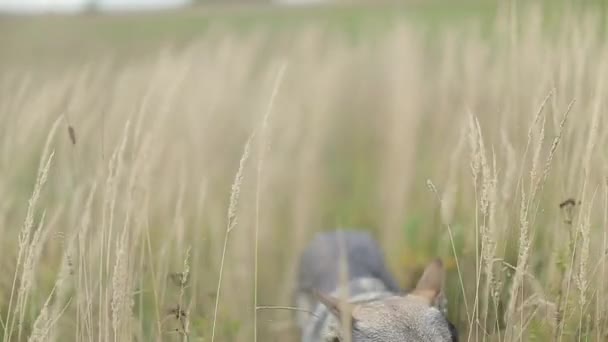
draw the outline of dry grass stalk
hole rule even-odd
[[[31,236],[34,223],[34,216],[41,191],[47,181],[50,168],[54,153],[51,149],[51,144],[60,122],[58,118],[54,123],[50,130],[46,140],[40,161],[37,178],[32,195],[29,200],[25,221],[19,235],[19,250],[15,268],[6,318],[4,320],[6,327],[4,331],[3,341],[10,341],[14,329],[14,325],[17,318],[17,310],[22,309],[17,306],[13,314],[12,307],[14,296],[17,295],[16,300],[19,304],[23,299],[20,297],[26,295],[24,292],[20,293],[15,293],[19,269],[25,274],[22,263],[29,253],[31,245]],[[28,270],[30,276],[34,270]]]
[[[27,253],[23,265],[22,273],[17,298],[17,304],[15,310],[15,316],[19,315],[18,326],[18,340],[21,340],[23,331],[25,314],[28,307],[28,300],[32,289],[32,285],[35,279],[35,269],[42,247],[43,241],[41,239],[45,223],[46,211],[43,212],[39,222],[27,247]]]
[[[454,238],[453,230],[450,224],[446,224],[446,228],[447,228],[450,239],[450,243],[452,248],[452,252],[454,257],[459,278],[459,283],[462,295],[464,299],[465,310],[467,317],[468,322],[471,322],[473,320],[471,312],[469,314],[468,302],[465,288],[465,284],[462,273],[458,256],[455,245]],[[435,185],[431,180],[427,180],[426,183],[428,189],[436,196],[437,200],[441,203],[442,199]]]
[[[221,297],[221,289],[226,253],[228,245],[229,236],[231,232],[237,225],[237,210],[241,187],[244,177],[245,166],[250,154],[251,146],[255,136],[255,130],[247,140],[239,163],[239,167],[235,176],[230,197],[230,201],[228,210],[226,230],[224,240],[221,257],[217,288],[216,292],[215,307],[213,316],[213,320],[211,340],[213,342],[215,338],[216,334],[217,317],[219,306],[219,301]]]
[[[46,300],[39,314],[34,322],[33,326],[33,330],[28,340],[30,342],[44,342],[49,340],[50,331],[50,327],[52,318],[49,314],[49,306],[54,292],[53,290]]]
[[[273,109],[275,100],[286,70],[288,65],[287,62],[282,62],[278,69],[276,77],[273,86],[271,95],[262,122],[258,155],[257,171],[256,176],[255,211],[254,258],[254,283],[253,288],[254,298],[253,309],[254,307],[253,320],[253,341],[257,342],[258,334],[258,292],[259,260],[259,241],[260,219],[261,195],[262,178],[264,157],[266,151],[269,147],[268,128],[269,118]]]
[[[102,228],[99,240],[100,245],[99,266],[98,270],[100,283],[104,283],[104,278],[109,284],[110,276],[110,264],[113,241],[113,236],[114,218],[118,192],[118,176],[122,173],[123,157],[129,136],[130,121],[127,121],[124,127],[121,143],[115,149],[109,162],[108,173],[105,183],[104,202],[102,217]],[[98,304],[100,309],[98,327],[98,340],[108,340],[110,324],[108,324],[110,315],[109,308],[111,299],[110,286],[105,287],[99,285]],[[125,271],[117,261],[116,262],[113,269]],[[125,251],[120,252],[117,250],[115,255],[123,257]],[[116,246],[126,248],[117,241]]]

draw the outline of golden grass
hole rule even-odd
[[[431,257],[440,256],[451,266],[448,284],[449,313],[465,341],[568,340],[606,340],[608,332],[608,286],[605,279],[608,244],[608,121],[604,79],[608,79],[608,46],[600,31],[599,13],[565,13],[557,26],[547,31],[541,12],[532,10],[520,19],[500,14],[492,32],[484,35],[472,28],[440,33],[430,45],[421,32],[404,23],[371,38],[353,42],[317,27],[305,27],[271,39],[261,30],[244,35],[219,31],[180,50],[160,49],[154,57],[116,62],[102,55],[59,74],[6,70],[0,78],[0,233],[1,246],[0,307],[3,340],[61,341],[191,340],[246,341],[296,340],[290,308],[297,255],[314,232],[341,226],[369,228],[384,247],[391,268],[406,287]]]

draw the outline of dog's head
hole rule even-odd
[[[436,260],[427,266],[415,289],[411,292],[402,296],[397,295],[375,301],[351,304],[333,297],[318,293],[316,294],[320,302],[324,304],[336,318],[339,326],[334,329],[333,336],[328,337],[328,341],[348,341],[348,334],[351,342],[450,342],[457,341],[457,335],[454,327],[446,318],[444,312],[446,301],[442,290],[445,271],[440,260]]]

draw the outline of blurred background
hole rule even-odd
[[[605,82],[608,78],[605,1],[491,1],[469,0],[340,1],[320,0],[233,1],[217,0],[0,0],[0,270],[0,334],[3,341],[252,341],[298,341],[292,295],[298,255],[314,233],[339,227],[368,230],[380,241],[390,268],[404,289],[411,288],[427,262],[439,256],[447,265],[448,314],[465,341],[605,341],[608,337],[608,292],[606,258],[608,251],[608,121]]]

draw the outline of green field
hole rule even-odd
[[[354,39],[384,32],[399,23],[405,21],[419,23],[430,29],[471,21],[491,21],[498,7],[494,4],[475,1],[460,1],[448,6],[439,1],[415,1],[404,5],[380,6],[368,5],[346,6],[321,6],[300,8],[234,5],[229,7],[217,6],[197,6],[192,9],[158,13],[113,15],[92,15],[71,17],[59,16],[27,18],[4,17],[0,22],[0,44],[5,47],[0,53],[2,60],[22,63],[26,57],[26,63],[60,63],[56,59],[73,58],[79,60],[92,58],[100,55],[126,55],[151,53],[162,44],[182,46],[192,41],[220,32],[228,31],[243,35],[261,31],[274,37],[292,34],[303,28],[314,26],[346,35]]]
[[[410,288],[427,262],[441,256],[449,271],[446,287],[450,319],[458,326],[462,341],[604,341],[608,336],[608,285],[606,281],[608,241],[608,102],[605,97],[608,71],[604,2],[566,3],[496,3],[472,1],[413,1],[398,5],[351,5],[290,8],[263,6],[198,6],[178,11],[142,14],[22,17],[0,16],[0,194],[0,266],[0,334],[6,341],[173,341],[210,341],[215,327],[215,341],[252,341],[256,328],[259,341],[297,341],[292,311],[256,307],[293,305],[291,294],[298,254],[315,232],[340,227],[366,228],[379,239],[391,268],[404,288]],[[174,279],[187,272],[186,284]]]

